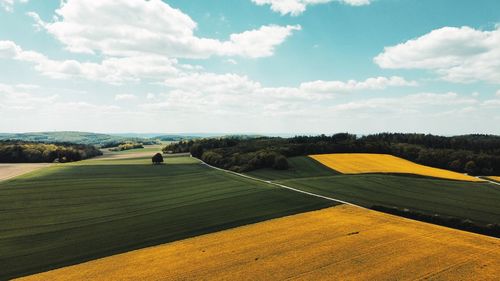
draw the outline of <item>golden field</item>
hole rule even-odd
[[[488,178],[498,182],[500,182],[500,176],[488,176]]]
[[[397,173],[412,174],[447,179],[467,181],[482,181],[481,179],[447,170],[430,167],[418,164],[401,158],[386,154],[349,153],[343,153],[341,154],[326,154],[310,155],[310,157],[330,168],[344,174],[375,173]]]
[[[489,237],[410,220],[373,211],[345,205],[301,214],[241,227],[113,256],[28,277],[22,280],[281,280],[285,279],[300,280],[413,280],[418,279],[441,280],[497,280],[500,275],[500,240]]]

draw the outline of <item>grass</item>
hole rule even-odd
[[[404,208],[415,210],[428,214],[436,214],[464,219],[469,219],[482,225],[493,223],[500,223],[500,187],[490,183],[447,180],[401,175],[375,174],[341,175],[323,175],[325,167],[314,166],[305,156],[302,160],[294,159],[293,163],[296,170],[304,170],[316,167],[318,171],[310,171],[308,176],[306,172],[300,177],[287,177],[290,173],[274,170],[256,170],[251,175],[272,179],[278,179],[274,182],[282,183],[295,188],[339,199],[369,208],[375,205]]]
[[[290,167],[288,170],[278,171],[278,172],[274,169],[261,169],[248,172],[248,174],[257,177],[268,180],[275,180],[295,178],[312,177],[316,177],[338,175],[339,173],[333,170],[326,167],[320,163],[315,160],[308,157],[298,156],[300,157],[294,157],[288,158],[288,160]]]
[[[343,205],[335,207],[277,219],[135,251],[28,277],[24,280],[196,280],[324,280],[422,280],[426,279],[441,280],[498,280],[498,269],[500,265],[500,243],[497,239],[405,219],[385,214]]]
[[[328,167],[341,173],[346,174],[375,173],[393,173],[412,174],[447,179],[467,181],[483,181],[483,180],[470,176],[447,170],[430,167],[414,163],[410,161],[401,158],[386,154],[351,153],[341,153],[339,154],[327,154],[311,155],[310,157],[318,161]]]
[[[55,165],[0,184],[0,280],[44,271],[128,251],[283,216],[331,206],[333,203],[221,172],[205,167],[190,157],[166,157],[166,165],[152,166],[149,158],[91,160],[68,164]]]
[[[125,150],[119,151],[109,151],[109,149],[104,149],[104,152],[107,154],[128,154],[140,152],[150,152],[153,154],[152,155],[157,152],[162,152],[161,150],[163,146],[161,145],[146,145],[142,148],[138,148]]]

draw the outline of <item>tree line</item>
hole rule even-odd
[[[140,149],[144,148],[143,144],[141,143],[133,143],[127,142],[129,143],[122,143],[117,146],[108,150],[113,151],[122,151],[134,149]]]
[[[391,207],[387,207],[378,205],[373,205],[371,209],[382,212],[412,219],[422,221],[453,228],[468,231],[500,238],[500,224],[497,223],[484,225],[470,220],[453,217],[440,216],[439,214],[429,214],[417,211],[404,208]]]
[[[164,148],[164,152],[188,152],[212,165],[235,171],[248,171],[264,167],[286,169],[288,165],[286,157],[315,154],[330,153],[381,153],[394,155],[414,162],[434,167],[447,169],[459,172],[464,172],[474,175],[500,175],[500,137],[489,135],[468,135],[447,137],[423,134],[382,133],[358,137],[354,134],[341,133],[328,136],[324,135],[314,136],[297,136],[290,138],[268,137],[261,137],[245,139],[231,137],[227,138],[213,138],[185,141],[170,144]],[[281,164],[277,165],[278,159]]]
[[[93,146],[89,145],[65,143],[58,143],[54,144],[30,142],[18,141],[0,141],[0,162],[7,163],[31,163],[70,162],[82,160],[100,155],[102,155],[102,152]]]

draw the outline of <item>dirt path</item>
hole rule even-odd
[[[52,165],[49,163],[13,163],[1,164],[0,162],[0,182],[3,181],[16,177],[35,170]]]
[[[481,179],[488,182],[492,184],[499,185],[500,185],[500,183],[489,179],[486,177],[475,177]]]

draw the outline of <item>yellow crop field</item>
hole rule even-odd
[[[302,280],[413,280],[419,279],[444,280],[497,280],[500,275],[500,240],[489,237],[410,220],[373,211],[345,205],[273,220],[192,238],[159,246],[134,251],[27,277],[22,280],[281,280],[285,279]]]
[[[481,179],[447,170],[430,167],[418,164],[401,158],[386,154],[347,153],[343,154],[328,154],[310,155],[310,157],[330,168],[345,174],[374,173],[398,173],[413,174],[448,179],[467,181],[482,181]]]
[[[489,176],[488,178],[498,182],[500,182],[500,176]]]

